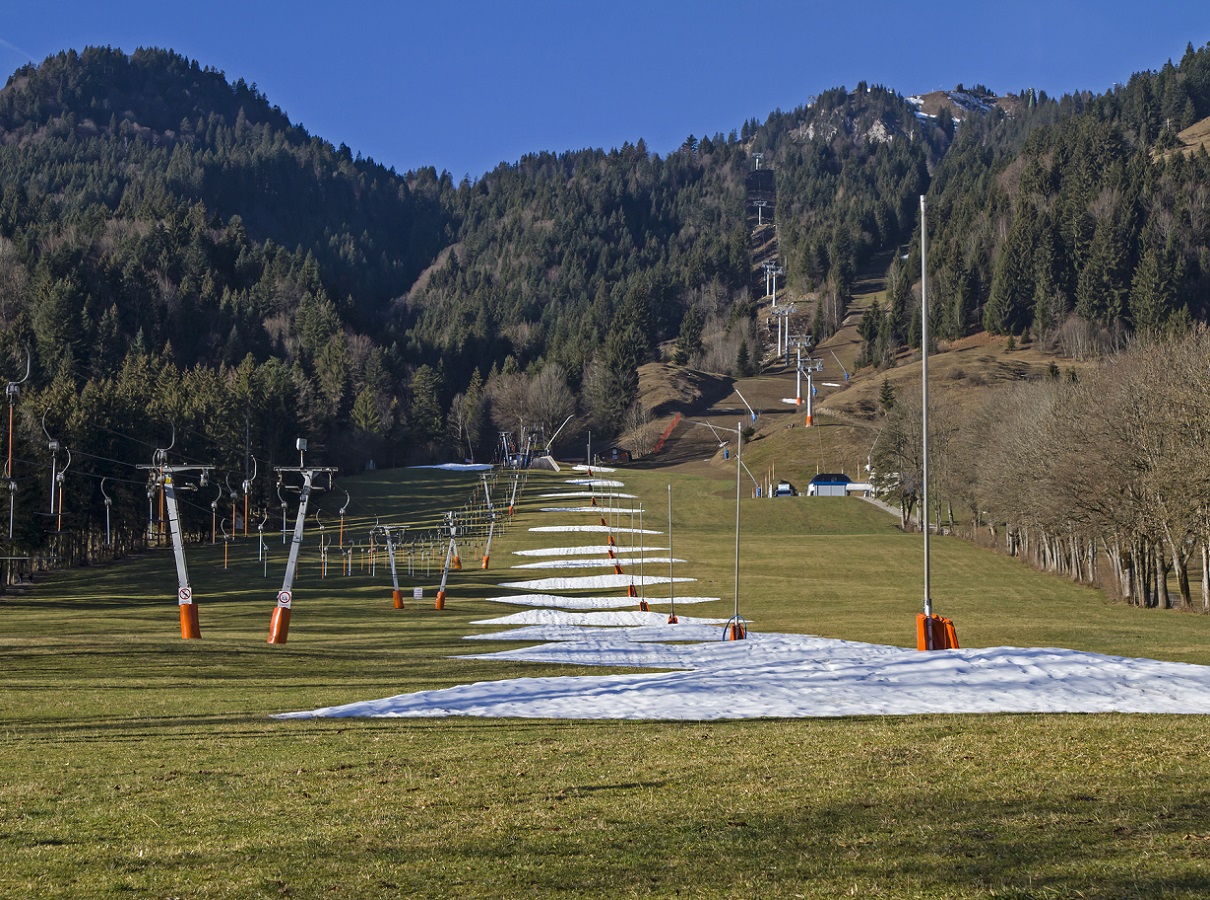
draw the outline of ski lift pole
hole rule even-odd
[[[514,477],[508,509],[508,516],[511,518],[514,514],[516,497],[518,484],[520,477],[520,471],[519,468],[514,471]]]
[[[100,489],[104,499],[104,504],[106,512],[106,547],[112,547],[111,528],[110,516],[111,512],[112,500],[106,493],[104,488],[104,484],[108,477],[104,477],[101,482]]]
[[[257,476],[257,462],[255,457],[252,457],[253,469],[251,477],[245,479],[242,483],[242,490],[244,501],[244,536],[249,537],[249,503],[252,484],[255,480]]]
[[[735,557],[734,614],[725,626],[724,639],[741,640],[746,638],[746,629],[743,621],[739,614],[739,582],[740,560],[740,513],[742,458],[742,446],[743,442],[742,421],[737,426],[736,508]]]
[[[56,532],[61,534],[62,530],[63,489],[65,478],[65,474],[71,463],[71,454],[69,449],[64,448],[67,455],[67,461],[65,465],[57,474],[56,479],[58,486],[58,501],[56,527]]]
[[[25,376],[17,381],[6,383],[6,395],[8,399],[9,410],[7,456],[5,475],[8,485],[10,504],[9,531],[9,539],[12,540],[14,533],[16,483],[13,479],[13,457],[14,453],[13,438],[14,409],[16,401],[19,397],[22,384],[30,377],[32,358],[27,348],[27,367]]]
[[[272,616],[268,643],[281,644],[287,641],[288,631],[292,607],[292,589],[303,537],[307,506],[315,475],[335,472],[336,468],[313,468],[301,466],[297,469],[279,469],[279,476],[282,471],[296,471],[303,477],[298,510],[281,590],[279,591],[275,608]]]
[[[439,588],[436,596],[435,605],[435,610],[443,610],[445,605],[446,591],[447,582],[452,560],[455,552],[455,543],[453,535],[451,533],[449,540]]]
[[[50,500],[50,515],[55,515],[56,511],[57,465],[57,455],[61,447],[60,442],[52,438],[46,428],[46,416],[49,412],[49,407],[44,413],[42,419],[42,427],[48,441],[48,448],[52,456],[52,466]]]
[[[178,580],[178,602],[182,639],[200,639],[200,629],[197,610],[188,576],[176,492],[176,476],[187,473],[200,472],[203,478],[207,478],[210,466],[169,466],[167,460],[167,450],[171,448],[171,443],[169,448],[155,450],[152,465],[138,467],[149,470],[151,480],[148,491],[149,503],[153,501],[158,486],[161,490],[172,543]],[[173,429],[173,445],[175,442],[175,429]]]
[[[197,607],[193,600],[191,587],[189,583],[178,511],[175,494],[174,473],[165,469],[163,477],[163,487],[178,579],[178,600],[182,639],[200,639],[200,628]]]
[[[495,521],[495,513],[491,503],[490,492],[486,476],[482,477],[488,524],[488,528],[482,565],[482,569],[488,569]]]
[[[343,539],[345,519],[346,512],[351,499],[349,492],[345,489],[346,497],[345,504],[340,508],[339,515],[340,519],[339,534],[339,549],[343,554],[344,548]]]
[[[393,529],[388,526],[383,528],[391,572],[393,591],[392,596],[394,608],[403,610],[404,606],[402,594],[399,585],[395,554],[395,543],[393,539]]]
[[[679,620],[675,612],[675,582],[673,578],[673,531],[672,508],[672,485],[668,484],[667,488],[668,502],[668,537],[670,604],[670,613],[668,619],[668,624],[678,624]]]

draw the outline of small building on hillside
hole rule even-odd
[[[609,462],[616,463],[627,463],[632,462],[632,455],[631,451],[623,447],[617,446],[611,446],[605,449],[604,454],[598,454],[598,460],[603,459]]]
[[[846,496],[847,488],[851,481],[849,477],[843,474],[833,473],[820,473],[813,477],[808,486],[807,496]]]

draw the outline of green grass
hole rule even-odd
[[[437,574],[404,582],[408,609],[391,608],[389,572],[319,579],[313,542],[306,543],[288,643],[265,644],[284,554],[278,533],[267,580],[252,541],[235,543],[225,572],[220,547],[189,548],[203,640],[180,641],[171,558],[162,552],[102,569],[67,572],[0,602],[0,755],[0,896],[363,897],[1204,897],[1210,894],[1210,729],[1202,716],[937,716],[708,723],[579,723],[476,719],[277,721],[269,714],[487,679],[577,671],[537,665],[451,658],[486,646],[463,638],[477,619],[510,611],[483,598],[497,594],[511,550],[586,538],[528,534],[524,526],[544,522],[535,494],[561,484],[561,477],[534,475],[517,524],[497,539],[488,573],[465,548],[466,569],[451,578],[447,610],[431,609]],[[920,594],[920,537],[897,533],[894,518],[858,500],[744,500],[741,610],[756,630],[785,630],[910,645]],[[1134,609],[956,541],[938,539],[934,546],[934,600],[967,645],[1043,644],[1208,664],[1208,617]],[[677,591],[723,598],[688,614],[731,614],[735,483],[646,471],[621,474],[643,501],[647,526],[665,529],[666,484],[674,484],[676,554],[700,582]],[[361,539],[372,520],[428,522],[474,484],[470,476],[387,472],[348,483],[355,500],[347,531]],[[422,606],[409,600],[414,584],[427,592]]]

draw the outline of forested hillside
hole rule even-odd
[[[14,498],[23,509],[48,508],[51,438],[73,450],[66,529],[82,535],[103,514],[98,479],[109,475],[129,506],[143,493],[136,470],[176,427],[179,449],[242,482],[254,456],[264,468],[290,458],[297,435],[342,467],[491,455],[496,428],[536,427],[550,436],[568,416],[603,435],[643,420],[636,368],[661,355],[726,374],[761,357],[747,185],[757,153],[776,178],[777,248],[795,297],[814,310],[813,333],[822,340],[844,322],[856,273],[884,253],[893,258],[886,301],[862,322],[865,364],[893,366],[919,338],[918,196],[931,198],[933,330],[944,342],[983,328],[1083,356],[1121,347],[1131,334],[1181,331],[1208,316],[1210,163],[1204,150],[1177,153],[1176,132],[1210,114],[1210,53],[1190,48],[1179,64],[1135,76],[1111,95],[1052,98],[1026,90],[1002,103],[943,106],[929,117],[887,86],[836,88],[793,109],[685,142],[664,156],[638,144],[558,154],[537,152],[459,185],[431,168],[400,174],[306,132],[252,86],[165,50],[90,48],[21,68],[0,92],[0,376],[16,382],[32,364],[15,403]],[[47,546],[46,522],[26,516],[19,526],[22,547]]]

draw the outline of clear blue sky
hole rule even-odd
[[[1204,0],[1174,0],[1155,4],[1024,0],[1011,4],[788,0],[671,2],[667,0],[460,0],[265,3],[210,0],[185,4],[163,0],[67,0],[61,3],[8,0],[0,22],[0,70],[6,78],[16,67],[66,49],[105,44],[130,52],[140,46],[167,47],[254,84],[308,131],[402,171],[429,164],[472,179],[527,152],[617,146],[642,137],[656,153],[674,149],[689,135],[724,133],[777,108],[790,109],[823,90],[864,80],[908,94],[980,82],[1000,94],[1033,86],[1054,95],[1081,89],[1103,91],[1135,72],[1178,61],[1189,41],[1198,48],[1210,41],[1210,20]]]

